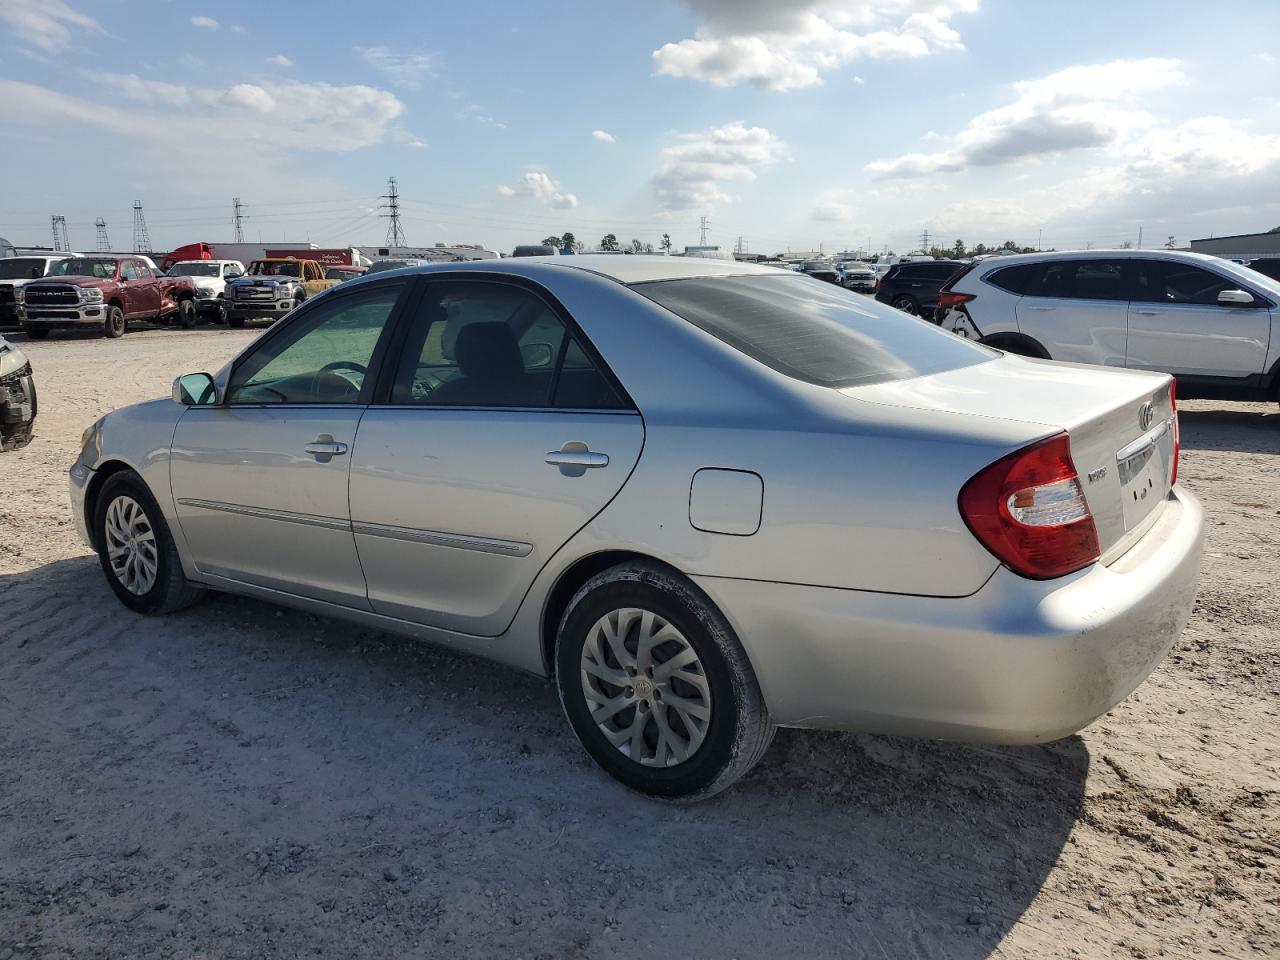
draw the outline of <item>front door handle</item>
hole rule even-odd
[[[1136,314],[1144,316],[1156,316],[1162,312],[1158,310],[1145,310],[1139,309],[1134,311]]]
[[[559,451],[548,452],[544,457],[546,464],[558,467],[562,475],[573,477],[582,476],[587,469],[597,469],[605,467],[609,464],[609,458],[607,454],[591,451],[584,442],[570,441],[565,443]]]
[[[1028,307],[1029,310],[1040,312],[1052,312],[1057,308],[1050,306],[1035,306],[1033,305]]]
[[[325,463],[329,462],[333,456],[345,455],[348,451],[348,444],[335,440],[331,434],[320,434],[315,440],[305,445],[304,449],[306,453],[313,455],[318,462]]]

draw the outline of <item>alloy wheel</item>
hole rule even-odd
[[[588,632],[580,660],[582,690],[594,722],[609,742],[631,760],[648,767],[670,767],[690,759],[704,742],[712,717],[711,692],[706,673],[695,649],[675,625],[649,610],[622,607],[601,617]]]
[[[158,573],[158,551],[154,530],[142,507],[132,497],[120,495],[110,503],[106,512],[104,529],[108,559],[113,573],[124,588],[134,595],[143,596],[155,586]]]

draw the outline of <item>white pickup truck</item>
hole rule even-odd
[[[20,295],[14,292],[34,280],[41,279],[49,275],[57,263],[79,255],[71,253],[22,255],[0,258],[0,328],[18,328],[21,324]]]
[[[244,275],[245,269],[241,262],[232,260],[189,260],[171,264],[167,275],[173,277],[183,276],[192,278],[197,292],[197,312],[202,319],[225,323],[229,317],[225,296],[226,281]]]

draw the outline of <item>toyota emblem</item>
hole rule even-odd
[[[1148,430],[1152,425],[1154,418],[1154,405],[1152,401],[1147,401],[1141,407],[1139,413],[1139,421],[1140,429],[1144,431]]]

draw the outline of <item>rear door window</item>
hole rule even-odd
[[[739,276],[644,282],[630,288],[756,361],[797,380],[830,387],[842,387],[922,376],[983,362],[1000,354],[950,334],[930,323],[910,317],[834,285],[813,284],[792,276]]]
[[[1076,261],[1056,260],[1045,263],[1043,272],[1029,293],[1034,296],[1065,299],[1111,300],[1128,300],[1128,293],[1124,280],[1124,263],[1119,260],[1088,259]]]

